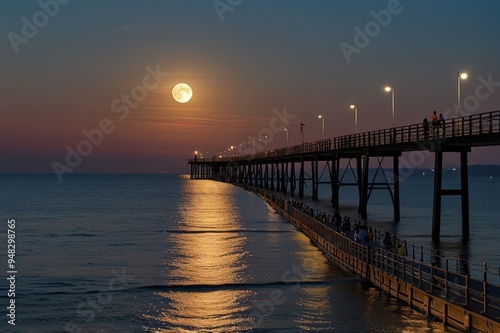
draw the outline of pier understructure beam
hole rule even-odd
[[[281,179],[280,172],[280,164],[278,160],[276,163],[276,191],[279,192],[280,192]]]
[[[260,162],[260,170],[259,186],[260,188],[264,188],[265,184],[265,176],[266,178],[265,171],[265,164],[264,162]]]
[[[311,174],[312,200],[317,201],[318,199],[318,173],[317,175],[318,167],[317,169],[318,163],[317,158],[315,155],[311,161]]]
[[[373,190],[386,190],[389,192],[393,206],[393,216],[394,222],[399,222],[400,218],[400,202],[399,171],[399,158],[402,154],[399,152],[370,152],[365,150],[362,156],[362,179],[360,180],[361,186],[360,204],[359,211],[360,211],[362,220],[367,220],[367,207],[369,199]],[[370,177],[369,168],[369,163],[370,157],[376,157],[378,164],[373,177]],[[383,162],[386,157],[393,157],[392,173],[384,169]],[[358,165],[360,164],[358,158]]]
[[[338,153],[334,153],[333,152],[331,162],[332,160],[332,167],[330,171],[331,187],[331,202],[335,212],[339,212],[339,174],[340,162],[340,158]]]
[[[286,162],[282,161],[281,166],[281,189],[284,195],[288,194],[287,193],[288,175],[288,162]]]
[[[312,200],[317,201],[319,200],[319,184],[330,184],[332,187],[332,202],[333,204],[334,192],[334,185],[332,182],[332,171],[330,163],[333,158],[330,153],[327,155],[315,155],[311,157],[311,174],[310,178],[311,182]],[[322,167],[321,174],[320,171],[320,161],[326,162]],[[309,175],[306,173],[308,177]]]
[[[265,162],[264,179],[264,187],[265,189],[269,189],[269,163],[267,162]]]
[[[362,169],[361,162],[361,154],[357,153],[347,154],[349,153],[334,153],[332,157],[332,167],[330,173],[332,192],[332,196],[331,201],[335,211],[339,211],[339,204],[340,188],[343,186],[358,186],[359,198],[358,213],[361,213],[361,190],[362,186],[361,181],[362,177],[361,173]],[[342,159],[347,159],[347,163],[342,172],[340,165]],[[356,172],[353,167],[353,159],[356,159]]]
[[[304,173],[305,175],[304,164],[304,156],[301,156],[300,162],[299,179],[299,196],[300,198],[304,198],[304,190],[305,180]]]
[[[441,214],[441,208],[442,196],[451,195],[456,195],[461,196],[462,233],[462,238],[465,240],[469,239],[470,235],[469,216],[469,200],[468,177],[468,153],[472,150],[468,147],[462,148],[442,150],[438,145],[435,150],[434,185],[433,210],[432,223],[432,240],[437,244],[440,240]],[[454,152],[460,154],[460,173],[461,183],[459,189],[442,189],[443,153],[445,152]]]

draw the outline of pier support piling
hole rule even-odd
[[[462,222],[462,237],[465,239],[469,239],[470,234],[469,223],[469,200],[468,177],[467,151],[460,151],[461,167],[461,188]]]
[[[393,172],[394,200],[393,204],[394,212],[394,222],[399,222],[400,220],[400,194],[399,173],[399,155],[394,155],[393,158]]]
[[[311,161],[312,173],[312,177],[311,175],[312,181],[312,200],[317,201],[318,201],[319,197],[319,182],[318,165],[318,161],[317,156],[314,156],[313,160]]]
[[[361,214],[361,218],[366,221],[367,217],[367,210],[368,196],[369,162],[369,153],[365,152],[363,155],[364,161],[363,159],[362,177],[358,179],[359,185],[361,189],[360,198],[360,204],[358,210]],[[360,162],[357,162],[359,170],[359,169]],[[358,178],[360,174],[358,170]],[[361,157],[356,160],[361,160]]]
[[[468,175],[467,155],[471,148],[464,148],[459,150],[452,150],[452,152],[459,152],[460,156],[461,182],[460,189],[442,189],[442,173],[443,169],[442,165],[443,161],[443,150],[439,149],[435,151],[434,185],[433,211],[432,226],[432,240],[436,243],[440,241],[441,209],[442,195],[461,195],[462,235],[463,239],[468,239],[470,235],[469,228],[469,210]]]
[[[433,204],[432,227],[432,240],[435,242],[439,242],[440,238],[441,212],[442,190],[442,168],[443,152],[440,150],[435,152],[434,182],[434,193]]]
[[[299,178],[299,196],[300,198],[304,198],[304,187],[305,181],[304,172],[305,174],[304,167],[304,158],[302,155],[300,163]]]
[[[339,177],[340,159],[338,155],[338,153],[333,153],[332,160],[331,181],[332,194],[331,199],[332,204],[336,212],[339,211]]]

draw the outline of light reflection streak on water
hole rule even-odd
[[[331,329],[331,321],[325,318],[331,318],[331,314],[333,310],[329,295],[332,291],[330,286],[319,286],[303,286],[298,290],[297,309],[300,310],[297,314],[295,320],[297,327],[304,331],[315,331],[328,328]],[[299,245],[299,248],[295,255],[299,259],[300,265],[300,281],[323,281],[328,277],[330,266],[319,250],[311,246],[310,240],[303,233],[297,233],[293,237]]]
[[[332,322],[327,318],[331,318],[331,314],[333,310],[330,302],[330,298],[326,295],[330,295],[332,291],[330,286],[314,286],[312,287],[304,287],[300,289],[300,297],[298,301],[298,305],[301,310],[295,321],[300,329],[304,331],[316,331],[322,328],[330,330],[332,327]]]
[[[169,272],[166,284],[192,286],[182,291],[170,291],[157,293],[164,301],[165,306],[156,320],[165,327],[180,332],[197,332],[207,330],[212,332],[236,330],[236,325],[243,323],[247,320],[243,314],[248,309],[247,300],[254,292],[230,286],[244,281],[243,271],[245,267],[244,258],[246,254],[244,248],[246,237],[237,231],[241,228],[237,205],[232,201],[235,188],[230,185],[222,187],[220,183],[199,180],[187,183],[184,193],[188,196],[181,208],[182,216],[179,226],[184,232],[172,234],[171,242],[176,252],[173,271]],[[172,330],[159,329],[154,332],[164,332]]]
[[[160,314],[158,321],[167,324],[168,327],[175,328],[173,331],[199,332],[201,331],[219,332],[237,331],[236,325],[241,324],[243,325],[248,321],[240,314],[248,310],[247,306],[242,305],[244,299],[251,297],[253,293],[246,290],[213,290],[215,291],[171,292],[164,292],[157,294],[169,301],[168,309]],[[171,332],[171,329],[158,329],[153,332]]]
[[[167,252],[175,250],[174,261],[167,257],[165,267],[174,267],[166,273],[166,285],[185,285],[181,288],[167,288],[155,294],[161,300],[157,306],[151,304],[152,322],[158,323],[150,332],[239,332],[252,328],[256,331],[276,330],[286,327],[289,331],[364,332],[412,332],[416,326],[419,331],[437,333],[447,332],[440,323],[430,323],[419,314],[399,305],[396,301],[386,301],[377,294],[367,295],[370,291],[361,290],[360,283],[350,275],[334,268],[304,234],[296,232],[282,234],[275,232],[251,234],[240,232],[242,228],[240,214],[251,208],[234,201],[235,187],[215,182],[191,181],[182,193],[186,197],[180,209],[182,216],[177,232],[169,234]],[[264,217],[250,225],[253,230],[260,230],[259,223],[266,223],[266,230],[281,231],[280,223],[269,223]],[[277,282],[281,284],[270,286],[244,285],[256,282]],[[270,210],[268,217],[271,222],[279,222],[279,217]],[[244,252],[246,248],[251,249],[251,256]],[[246,270],[246,262],[250,263],[251,270]],[[285,241],[286,237],[292,237],[290,242]],[[249,274],[255,274],[257,278],[252,278]]]

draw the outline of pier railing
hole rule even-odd
[[[340,136],[329,139],[325,139],[270,151],[262,152],[255,154],[255,158],[290,155],[348,149],[377,147],[398,144],[414,143],[429,140],[438,140],[443,141],[449,138],[468,137],[477,135],[494,134],[500,133],[500,111],[495,111],[462,117],[449,119],[443,123],[438,122],[434,125],[430,122],[426,124],[422,123],[355,134]]]
[[[249,189],[262,195],[290,221],[300,223],[304,232],[313,240],[318,243],[324,240],[322,247],[332,256],[336,258],[335,262],[360,276],[364,277],[371,271],[367,267],[371,266],[400,281],[408,283],[426,292],[437,296],[447,301],[476,313],[500,320],[500,286],[493,284],[488,281],[487,269],[485,268],[483,279],[477,279],[470,276],[467,271],[450,270],[448,258],[444,261],[444,268],[432,263],[424,263],[421,255],[419,260],[409,256],[402,256],[390,250],[384,249],[377,241],[366,244],[359,243],[335,230],[334,226],[326,225],[289,204],[284,199],[257,187],[245,186]]]
[[[204,161],[223,162],[227,161],[270,158],[313,153],[332,152],[330,151],[381,147],[393,145],[411,144],[410,150],[429,149],[424,143],[430,140],[442,142],[448,139],[469,138],[491,134],[500,134],[500,111],[493,111],[473,115],[445,120],[444,123],[438,122],[434,125],[430,122],[426,124],[422,123],[341,136],[292,146],[249,154],[237,154],[229,156],[214,157],[210,159],[190,159],[189,162]]]

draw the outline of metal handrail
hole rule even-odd
[[[360,261],[365,262],[381,269],[385,272],[420,288],[442,296],[449,301],[467,307],[471,306],[475,308],[479,305],[483,314],[498,314],[500,310],[500,299],[494,296],[500,294],[500,286],[490,283],[487,278],[487,269],[486,265],[483,279],[476,279],[467,274],[454,271],[448,267],[448,259],[446,259],[444,268],[425,263],[409,256],[402,256],[378,246],[376,242],[371,243],[371,247],[358,243],[312,217],[290,205],[282,198],[255,187],[248,188],[262,195],[290,217],[299,221],[341,251],[354,257]],[[354,271],[362,272],[355,267],[346,267]]]
[[[443,141],[450,138],[463,138],[477,135],[496,134],[500,134],[500,110],[498,111],[493,111],[445,120],[441,127],[436,127],[430,122],[426,125],[422,123],[406,125],[404,126],[346,135],[301,144],[277,149],[238,156],[207,159],[188,159],[189,163],[198,162],[228,162],[242,160],[260,159],[278,157],[336,151],[334,150],[357,149],[386,146],[398,144],[419,143],[424,143],[430,140],[438,140]],[[427,149],[423,144],[420,149]]]

